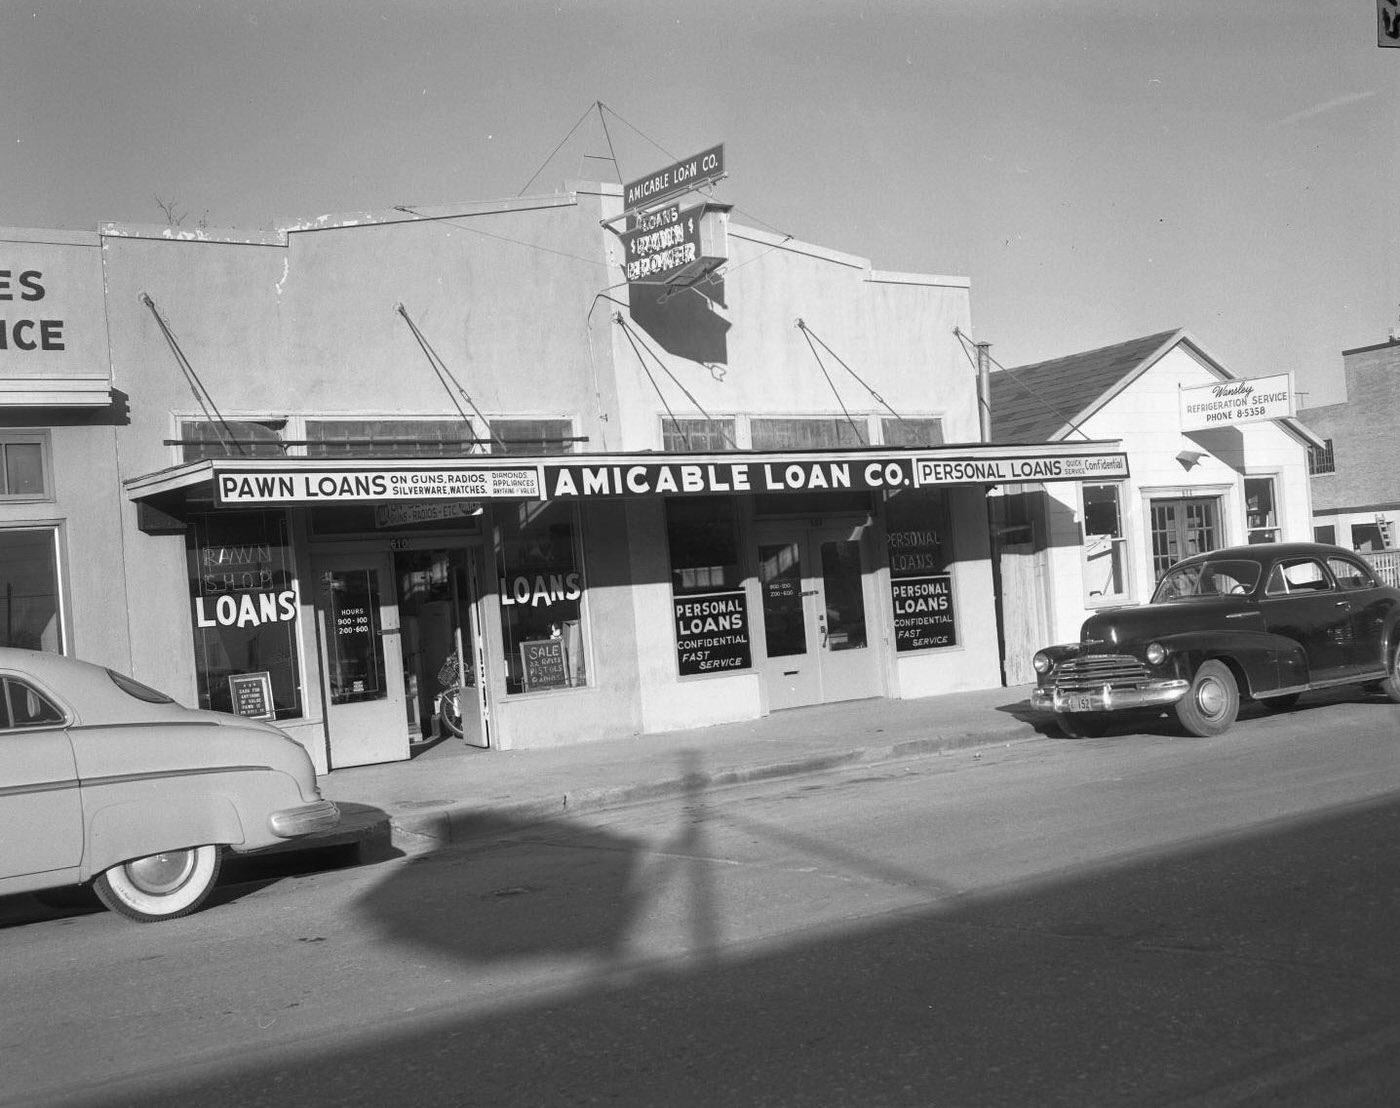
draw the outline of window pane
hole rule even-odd
[[[493,440],[490,444],[491,452],[499,454],[547,455],[573,452],[573,429],[571,419],[491,419],[490,424]]]
[[[736,449],[734,420],[730,419],[665,419],[663,423],[663,450],[670,452],[716,452]]]
[[[3,445],[3,485],[0,489],[0,493],[13,496],[42,494],[44,490],[43,475],[43,444],[11,442]]]
[[[1276,541],[1277,535],[1274,484],[1273,477],[1247,478],[1244,482],[1247,518],[1248,542],[1253,544]]]
[[[60,653],[64,651],[61,623],[56,541],[56,534],[52,529],[0,530],[0,645]]]
[[[668,541],[674,595],[737,589],[742,586],[738,549],[737,530],[732,499],[717,497],[698,497],[682,499],[668,499],[666,504]]]
[[[882,421],[882,433],[884,443],[891,446],[912,447],[940,445],[944,442],[941,419],[937,418],[901,418],[885,417]]]
[[[866,622],[862,581],[862,572],[859,541],[841,540],[821,543],[820,552],[823,580],[823,595],[826,603],[827,647],[834,651],[864,648],[867,644]]]
[[[759,576],[765,627],[766,651],[768,658],[806,654],[806,631],[802,592],[802,572],[799,543],[759,545]]]
[[[1091,603],[1123,596],[1127,589],[1127,568],[1126,543],[1122,531],[1118,484],[1104,485],[1084,485],[1083,490],[1084,517],[1084,577],[1086,592]]]
[[[385,420],[309,420],[306,425],[307,455],[313,457],[348,456],[395,456],[399,457],[460,456],[480,449],[472,424],[459,420]]]
[[[801,417],[797,418],[753,418],[750,423],[753,450],[815,449],[865,445],[865,430],[863,421],[857,417],[855,428],[845,418],[826,418]]]
[[[199,707],[230,712],[234,707],[228,677],[265,671],[270,675],[277,720],[302,716],[298,667],[297,626],[300,609],[285,513],[252,511],[193,514],[187,534],[187,555],[190,583]]]
[[[229,420],[224,422],[208,421],[185,421],[181,424],[182,460],[188,462],[211,458],[238,457],[280,457],[286,453],[281,441],[284,420],[254,421]]]
[[[581,607],[584,579],[577,545],[574,508],[569,504],[532,502],[502,506],[496,513],[496,536],[507,692],[511,694],[587,685]]]

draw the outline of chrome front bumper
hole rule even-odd
[[[1099,688],[1064,691],[1046,687],[1038,687],[1031,692],[1031,707],[1061,713],[1097,712],[1114,711],[1171,705],[1182,699],[1189,690],[1190,683],[1182,678],[1150,682],[1129,688],[1113,688],[1106,685]]]
[[[318,802],[272,813],[269,817],[269,826],[271,833],[281,838],[291,838],[326,831],[336,827],[340,820],[340,812],[333,801],[323,800]]]

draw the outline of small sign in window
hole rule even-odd
[[[238,715],[261,720],[275,720],[275,709],[272,697],[271,677],[268,671],[229,675],[228,682],[233,712]]]

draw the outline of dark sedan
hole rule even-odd
[[[1074,738],[1104,731],[1110,713],[1130,709],[1172,707],[1185,730],[1197,736],[1219,735],[1234,723],[1243,696],[1273,708],[1288,708],[1306,691],[1353,683],[1373,687],[1400,703],[1400,590],[1383,585],[1363,558],[1340,547],[1313,543],[1284,543],[1233,547],[1195,556],[1176,564],[1162,577],[1149,604],[1105,610],[1084,621],[1078,643],[1046,647],[1033,659],[1038,678],[1031,705],[1053,711],[1063,732]]]

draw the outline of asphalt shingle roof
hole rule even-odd
[[[1145,360],[1181,331],[1171,330],[1105,347],[1035,364],[992,372],[989,376],[989,399],[992,441],[999,443],[1040,443],[1054,440],[1064,427],[1141,367]]]

